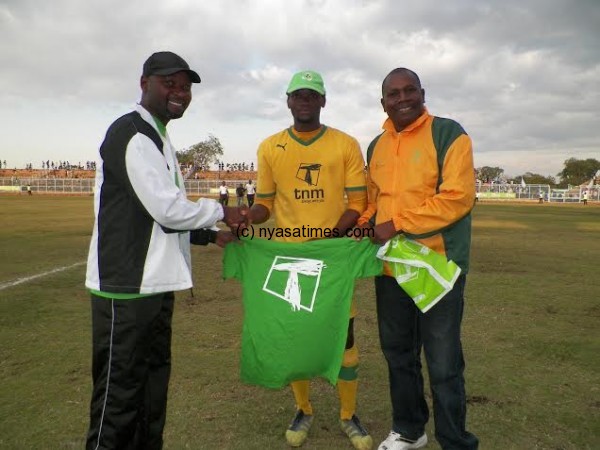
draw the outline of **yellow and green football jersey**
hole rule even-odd
[[[258,172],[256,202],[274,210],[276,218],[276,228],[284,230],[296,230],[302,227],[317,229],[332,229],[346,209],[344,194],[356,191],[366,191],[365,164],[358,142],[352,137],[334,128],[323,126],[311,139],[304,141],[297,137],[291,127],[267,138],[261,144],[258,150]],[[302,241],[311,239],[305,235],[287,233],[290,235],[275,235],[275,239],[282,241]]]

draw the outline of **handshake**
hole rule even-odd
[[[250,222],[250,209],[244,205],[245,206],[233,207],[223,206],[223,210],[224,214],[223,222],[229,227],[232,232],[236,231],[239,228],[248,226]]]
[[[216,231],[211,231],[210,236],[205,237],[202,235],[194,236],[192,231],[192,243],[205,245],[209,242],[215,243],[217,245],[222,248],[231,242],[237,240],[237,231],[240,227],[245,228],[250,222],[249,208],[247,206],[235,207],[231,207],[223,206],[224,216],[222,220],[230,229],[229,231],[224,230]]]
[[[222,248],[231,242],[237,240],[237,231],[240,227],[245,228],[250,222],[250,215],[248,206],[238,207],[229,207],[223,206],[224,216],[222,220],[231,230],[218,230],[203,228],[190,231],[190,243],[196,245],[201,245],[205,246],[212,242]]]
[[[229,231],[222,230],[218,231],[208,230],[200,230],[192,231],[191,236],[191,244],[207,245],[209,242],[214,243],[220,247],[224,247],[229,243],[238,240],[239,230],[247,227],[253,223],[263,223],[269,218],[270,213],[267,207],[255,203],[251,209],[246,206],[234,207],[223,206],[223,210],[224,216],[222,220],[230,229]]]

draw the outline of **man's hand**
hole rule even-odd
[[[338,237],[345,237],[347,231],[353,228],[357,221],[360,215],[357,211],[351,209],[347,209],[341,216],[333,229],[335,232],[329,236],[333,238]]]
[[[195,230],[190,230],[190,243],[194,245],[202,245],[206,246],[210,243],[213,243],[221,247],[223,247],[228,243],[235,239],[234,235],[228,231],[215,230],[211,229],[199,229]]]
[[[237,239],[233,233],[229,231],[221,230],[219,232],[218,230],[216,237],[215,244],[222,248],[223,248],[228,244],[236,240],[238,240]]]
[[[248,211],[249,211],[247,206],[235,207],[228,207],[224,206],[223,208],[224,216],[223,220],[226,224],[232,230],[237,230],[241,226],[246,226],[248,223]]]
[[[352,234],[354,239],[358,241],[361,241],[364,237],[373,236],[373,228],[370,222],[368,221],[360,225],[358,225],[353,228],[353,230]]]
[[[248,220],[248,224],[252,224],[254,223],[258,224],[263,223],[269,218],[270,212],[268,208],[263,205],[259,204],[254,204],[250,209],[248,215],[247,214]]]
[[[373,230],[374,236],[370,238],[373,243],[381,245],[383,244],[395,236],[398,232],[395,228],[393,223],[391,220],[375,226]]]

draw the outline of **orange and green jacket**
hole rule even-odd
[[[458,264],[464,273],[468,272],[471,231],[471,213],[475,198],[475,182],[471,139],[456,121],[432,116],[426,110],[416,121],[398,133],[388,117],[383,126],[384,132],[376,139],[368,165],[368,208],[357,221],[359,225],[371,220],[377,225],[392,220],[396,230],[416,240]]]

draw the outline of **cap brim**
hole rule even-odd
[[[320,94],[321,95],[325,95],[324,91],[317,90],[314,86],[315,85],[308,85],[298,84],[291,88],[286,91],[287,94],[289,94],[302,89],[306,89],[314,91]]]
[[[167,69],[158,70],[152,73],[152,75],[156,75],[163,76],[171,75],[178,72],[184,71],[188,73],[190,80],[194,83],[200,83],[201,81],[200,76],[194,71],[190,69],[180,68],[171,68]]]

